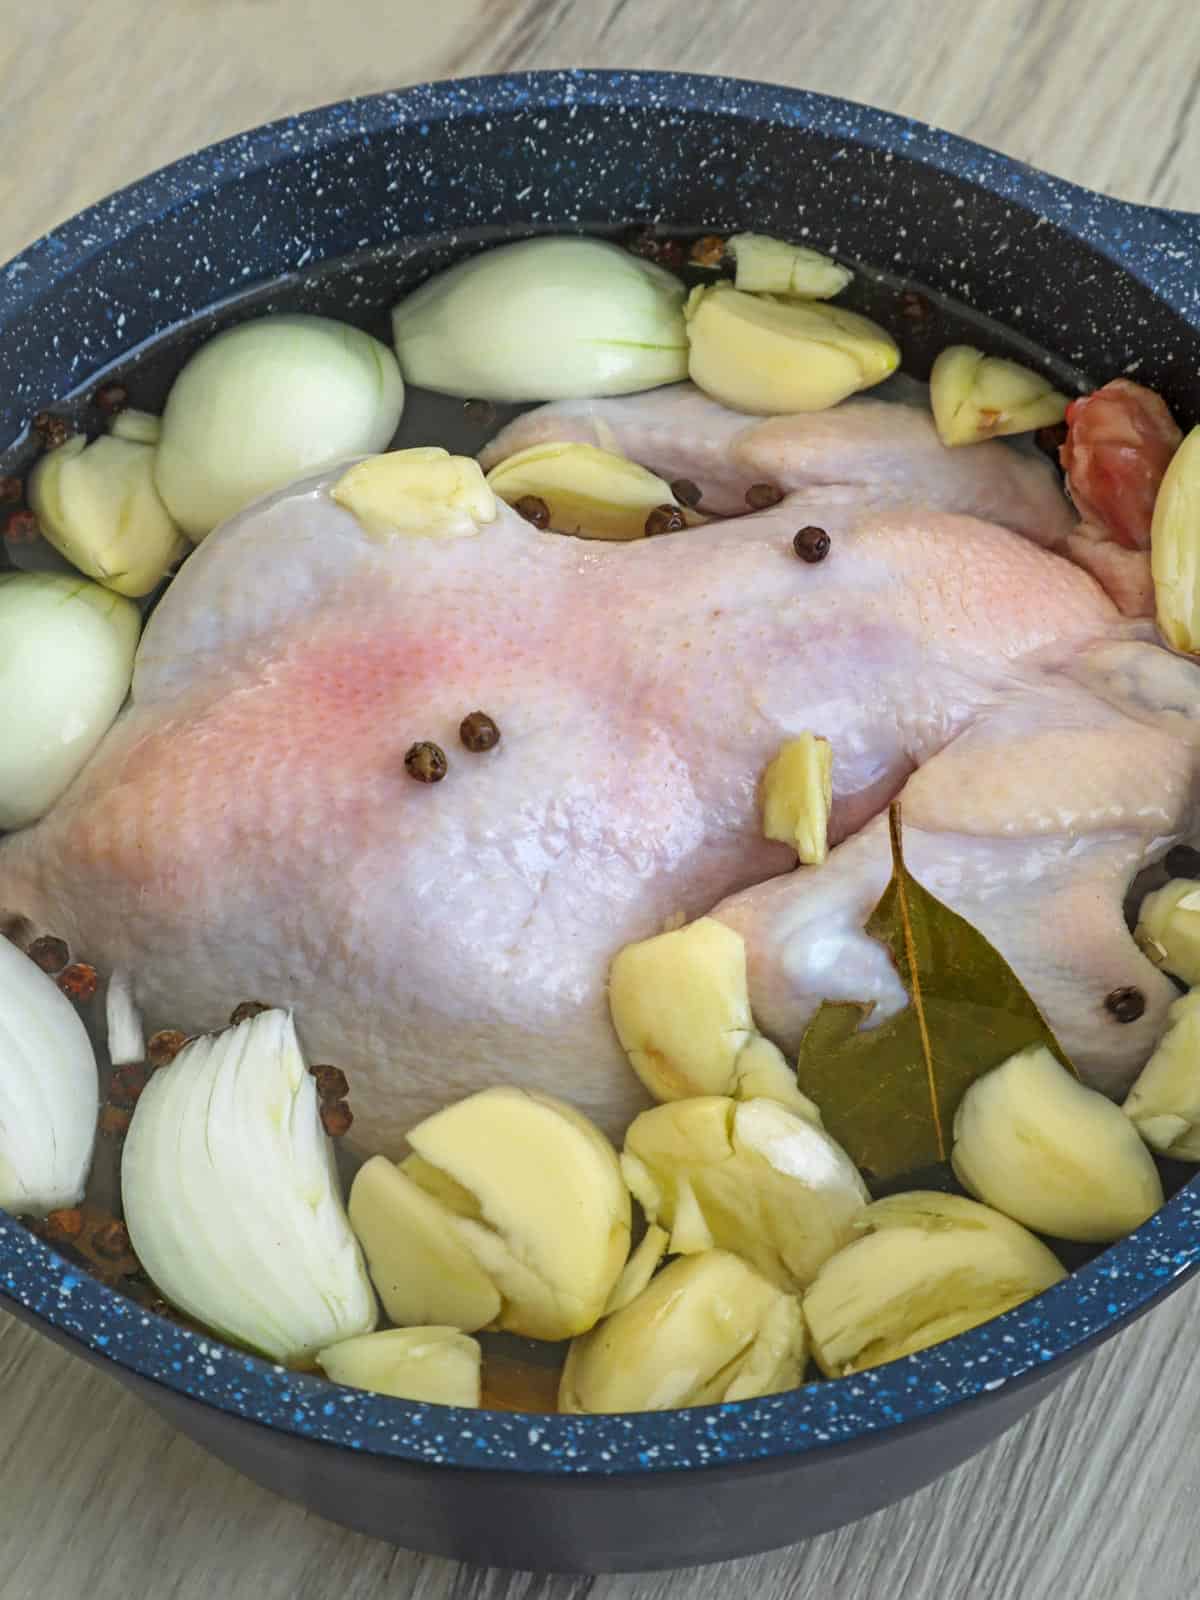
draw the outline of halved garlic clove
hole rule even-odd
[[[1161,888],[1146,895],[1141,902],[1135,934],[1139,944],[1158,965],[1190,986],[1200,984],[1200,884],[1191,879],[1173,879]]]
[[[1189,432],[1168,464],[1155,498],[1151,528],[1151,565],[1159,630],[1175,649],[1191,654],[1200,653],[1200,426]]]
[[[568,1338],[595,1325],[617,1281],[629,1253],[631,1208],[614,1149],[601,1132],[574,1108],[551,1096],[510,1087],[498,1087],[479,1092],[431,1116],[409,1132],[409,1142],[420,1158],[470,1194],[472,1213],[453,1218],[457,1233],[500,1293],[502,1304],[494,1326],[511,1332],[549,1340]],[[420,1167],[407,1169],[419,1185],[423,1180]]]
[[[348,1205],[349,1221],[365,1253],[369,1272],[388,1317],[400,1326],[439,1324],[470,1332],[491,1324],[501,1312],[500,1294],[457,1233],[453,1210],[382,1156],[374,1156],[359,1169],[351,1187]]]
[[[813,1102],[798,1089],[794,1074],[776,1047],[756,1032],[749,1001],[745,945],[740,933],[709,917],[622,948],[614,960],[609,975],[609,1001],[614,1028],[637,1076],[656,1099],[667,1102],[710,1093],[749,1099],[765,1093],[814,1123],[820,1120]]]
[[[648,1411],[732,1401],[788,1390],[801,1382],[806,1356],[805,1328],[798,1301],[762,1277],[737,1257],[719,1250],[672,1262],[637,1297],[571,1345],[560,1384],[559,1410],[566,1413]]]
[[[1047,1289],[1067,1274],[1052,1253],[1023,1227],[986,1206],[957,1196],[914,1190],[873,1203],[859,1219],[865,1234],[826,1261],[801,1301],[815,1359],[825,1376],[836,1377],[873,1367],[943,1341],[999,1315]]]
[[[488,473],[487,482],[497,495],[514,507],[527,496],[543,501],[549,515],[548,527],[558,533],[611,541],[627,541],[645,537],[651,513],[664,506],[675,509],[682,523],[701,520],[678,506],[669,484],[639,465],[618,454],[585,443],[553,442],[529,447],[503,460]]]
[[[1178,1159],[1200,1161],[1200,988],[1195,988],[1170,1005],[1167,1029],[1130,1091],[1122,1108],[1145,1142],[1160,1153]]]
[[[667,1252],[669,1237],[666,1231],[651,1223],[637,1247],[630,1256],[605,1306],[603,1315],[608,1316],[623,1308],[639,1295],[649,1284]]]
[[[828,856],[828,823],[832,805],[832,751],[828,739],[806,732],[782,746],[763,774],[760,795],[764,836],[795,848],[800,862],[810,865],[822,864]]]
[[[216,1332],[280,1361],[306,1362],[320,1349],[375,1327],[377,1308],[364,1263],[344,1210],[331,1143],[322,1130],[315,1081],[307,1070],[290,1014],[269,1009],[219,1034],[193,1039],[168,1066],[153,1075],[137,1103],[122,1159],[122,1189],[125,1217],[134,1251],[165,1298]]]
[[[422,1326],[363,1334],[318,1350],[316,1359],[329,1378],[339,1384],[422,1403],[475,1407],[481,1404],[481,1350],[478,1342],[452,1326]]]
[[[730,237],[725,247],[736,263],[734,288],[749,293],[770,293],[792,298],[824,300],[837,295],[853,278],[852,272],[829,257],[809,248],[798,246],[763,234],[745,233]]]
[[[352,466],[331,486],[331,499],[353,514],[367,533],[377,539],[397,538],[450,539],[476,535],[497,518],[496,498],[474,459],[451,454],[442,447],[416,447],[370,457]]]
[[[99,1095],[97,1067],[89,1037],[73,1005],[50,978],[14,944],[0,934],[0,1206],[11,1213],[41,1215],[58,1208],[75,1206],[82,1197],[92,1157]]]
[[[971,346],[956,345],[943,350],[934,363],[930,379],[930,399],[937,431],[944,446],[972,445],[993,438],[1027,432],[1062,421],[1069,401],[1042,376],[1010,360],[988,356]]]
[[[811,1282],[823,1262],[855,1236],[855,1227],[870,1199],[859,1174],[841,1147],[820,1128],[766,1098],[740,1104],[728,1098],[713,1096],[669,1103],[639,1115],[627,1132],[621,1167],[627,1183],[650,1220],[670,1230],[672,1253],[690,1254],[716,1247],[738,1254],[776,1285],[794,1292]]]
[[[753,414],[785,414],[825,410],[890,376],[899,366],[899,350],[889,334],[865,316],[828,304],[751,295],[724,283],[694,290],[685,307],[689,345],[688,377],[701,389],[730,408]]]
[[[29,499],[46,539],[81,572],[117,593],[137,598],[149,593],[192,546],[170,517],[154,483],[155,452],[151,446],[105,435],[88,444],[79,434],[41,457],[29,478]]]
[[[1025,1049],[974,1081],[964,1096],[955,1117],[952,1165],[962,1184],[981,1201],[1030,1228],[1053,1237],[1088,1242],[1111,1242],[1136,1228],[1163,1205],[1163,1192],[1155,1165],[1128,1118],[1110,1099],[1078,1082],[1043,1045]]]

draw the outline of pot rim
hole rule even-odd
[[[1149,1222],[1039,1297],[963,1335],[880,1368],[756,1400],[674,1411],[606,1416],[549,1416],[422,1405],[350,1389],[286,1369],[182,1328],[115,1293],[0,1212],[0,1295],[112,1364],[236,1417],[338,1447],[428,1465],[595,1478],[758,1463],[875,1438],[903,1425],[931,1421],[948,1409],[1030,1380],[1102,1341],[1200,1268],[1200,1186],[1185,1185]],[[1191,218],[1098,195],[927,124],[834,97],[739,79],[683,73],[562,70],[452,80],[360,97],[278,120],[178,160],[94,205],[35,242],[0,271],[0,329],[104,249],[188,202],[259,172],[403,125],[582,104],[641,113],[702,111],[752,123],[810,128],[891,158],[899,155],[968,181],[1072,235],[1142,282],[1196,328],[1200,316],[1186,264],[1195,234]]]

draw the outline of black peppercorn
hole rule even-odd
[[[746,504],[753,510],[760,510],[769,508],[779,504],[783,497],[783,492],[776,486],[766,483],[755,483],[748,488],[745,495]]]
[[[548,527],[550,519],[549,505],[541,497],[532,495],[523,495],[516,501],[513,508],[523,518],[537,528],[543,530]]]
[[[483,711],[474,711],[466,716],[461,722],[459,732],[462,745],[471,753],[482,753],[490,750],[496,746],[500,739],[500,731],[494,719]]]
[[[436,744],[429,741],[421,741],[411,746],[404,756],[405,767],[410,777],[422,783],[438,783],[447,775],[448,763],[444,751]]]
[[[680,531],[688,525],[679,507],[671,505],[663,504],[652,509],[645,521],[644,530],[648,537]]]
[[[671,482],[670,487],[673,497],[682,505],[689,508],[694,508],[699,505],[702,497],[702,492],[698,485],[690,479],[681,478]]]
[[[825,530],[815,525],[806,525],[795,534],[793,541],[793,548],[797,556],[806,563],[813,564],[823,561],[828,554],[831,546],[830,536]]]
[[[496,415],[495,406],[488,400],[470,399],[464,402],[463,410],[464,420],[481,427],[488,427],[495,421]]]
[[[1118,1022],[1125,1024],[1134,1022],[1144,1014],[1146,1005],[1145,997],[1141,990],[1133,986],[1123,986],[1112,991],[1105,997],[1105,1005],[1107,1009]]]

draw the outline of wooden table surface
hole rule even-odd
[[[275,0],[62,0],[39,6],[0,0],[0,261],[92,199],[193,148],[288,111],[408,82],[469,72],[566,65],[671,67],[764,77],[860,99],[936,122],[1078,181],[1138,201],[1199,209],[1200,7],[1169,0],[641,0]],[[751,1595],[849,1600],[1181,1600],[1200,1591],[1200,1371],[1194,1371],[1200,1288],[1197,1282],[1110,1345],[1032,1418],[975,1461],[900,1506],[795,1550],[692,1574],[574,1580],[505,1575],[415,1556],[330,1526],[257,1488],[173,1433],[114,1384],[6,1318],[0,1330],[0,1600],[181,1600],[418,1597],[422,1600],[640,1600]]]

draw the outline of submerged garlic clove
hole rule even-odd
[[[688,375],[698,387],[730,408],[754,414],[783,414],[824,410],[890,376],[899,366],[899,348],[883,328],[857,313],[828,304],[749,295],[724,283],[694,290],[686,306],[689,353]]]
[[[164,1298],[216,1332],[280,1361],[302,1363],[330,1344],[374,1328],[377,1307],[360,1251],[345,1213],[331,1143],[322,1130],[316,1085],[304,1062],[290,1013],[269,1009],[218,1034],[194,1039],[149,1080],[137,1103],[122,1159],[122,1193],[125,1218],[135,1252]]]
[[[440,1324],[471,1332],[493,1323],[502,1308],[499,1292],[456,1232],[454,1209],[383,1157],[375,1155],[360,1168],[351,1187],[348,1205],[349,1221],[363,1249],[371,1277],[388,1317],[399,1326]]]
[[[859,1220],[864,1235],[827,1260],[802,1299],[814,1357],[825,1376],[837,1377],[876,1366],[941,1342],[993,1318],[1044,1291],[1067,1275],[1053,1254],[1019,1224],[984,1205],[957,1196],[913,1190],[871,1204]]]
[[[683,286],[675,275],[604,240],[574,237],[543,237],[504,245],[463,260],[435,275],[393,308],[392,323],[395,350],[408,383],[466,399],[516,402],[631,393],[682,380],[687,374],[687,342],[682,318]]]
[[[622,1172],[650,1221],[670,1230],[671,1253],[690,1254],[716,1247],[736,1253],[778,1286],[794,1291],[811,1283],[822,1263],[852,1238],[869,1197],[856,1168],[838,1144],[819,1127],[766,1098],[740,1104],[726,1097],[713,1096],[674,1102],[643,1113],[629,1126],[622,1158]]]
[[[626,541],[644,537],[652,514],[661,507],[677,507],[670,484],[623,456],[585,443],[554,442],[530,447],[503,460],[489,472],[487,482],[498,496],[513,506],[529,495],[545,503],[549,529],[559,533],[612,541]],[[678,507],[680,520],[699,520],[692,514],[690,518]]]
[[[85,1028],[74,1007],[51,978],[9,940],[0,935],[0,1206],[10,1213],[38,1215],[77,1204],[82,1197],[92,1157],[99,1092],[95,1057]]]
[[[317,1352],[316,1359],[329,1378],[339,1384],[421,1403],[477,1407],[481,1404],[481,1350],[478,1342],[453,1327],[431,1325],[369,1333],[341,1341]]]
[[[1147,1144],[1164,1155],[1183,1160],[1200,1161],[1200,988],[1195,988],[1170,1005],[1167,1029],[1127,1096],[1122,1109]]]
[[[944,446],[970,445],[998,437],[1028,432],[1063,420],[1068,402],[1044,377],[1008,359],[988,356],[971,346],[954,345],[943,350],[934,363],[930,379],[930,399],[937,431]]]
[[[128,599],[78,577],[46,573],[4,573],[0,575],[0,703],[4,708],[3,738],[0,742],[0,831],[21,828],[47,812],[81,770],[116,717],[128,693],[141,624],[138,608]]]
[[[88,444],[77,435],[39,460],[28,481],[30,502],[46,539],[84,574],[120,594],[136,597],[148,594],[191,547],[160,499],[154,481],[155,453],[151,446],[105,435]]]
[[[749,293],[770,293],[793,298],[824,300],[835,296],[852,281],[853,273],[829,257],[814,250],[761,234],[745,233],[732,236],[725,247],[736,263],[734,288]]]
[[[378,340],[349,324],[309,314],[267,315],[228,329],[208,341],[187,361],[166,398],[155,468],[156,486],[174,520],[194,542],[263,494],[342,461],[387,449],[403,411],[404,387],[394,354]]]
[[[161,418],[151,413],[127,406],[114,416],[109,425],[109,432],[113,437],[139,444],[154,446],[159,442],[162,430]]]
[[[353,514],[367,533],[380,540],[393,537],[449,539],[476,535],[497,518],[496,499],[475,460],[452,454],[441,447],[416,447],[371,457],[349,468],[330,488],[331,499]]]
[[[784,744],[763,773],[760,796],[765,837],[794,847],[801,863],[812,865],[822,864],[828,856],[828,823],[832,805],[832,751],[828,739],[806,732]]]
[[[704,919],[624,947],[613,961],[609,978],[609,1002],[614,1028],[636,1074],[654,1098],[667,1102],[710,1093],[748,1099],[762,1094],[780,1101],[803,1117],[820,1122],[815,1106],[797,1087],[794,1073],[776,1047],[756,1032],[749,1001],[745,945],[741,934],[712,918]]]
[[[1151,530],[1151,567],[1154,585],[1158,628],[1175,649],[1191,654],[1200,653],[1200,427],[1192,429],[1169,462],[1155,498]]]
[[[111,975],[106,990],[106,1029],[109,1060],[114,1067],[144,1061],[146,1057],[146,1042],[142,1019],[134,999],[131,981],[125,972],[117,970]]]
[[[1192,879],[1172,879],[1166,885],[1146,895],[1141,902],[1135,935],[1141,948],[1148,953],[1155,963],[1190,986],[1200,984],[1200,884]]]
[[[434,1184],[458,1237],[499,1292],[502,1303],[493,1325],[506,1331],[549,1340],[568,1338],[595,1325],[625,1265],[630,1243],[631,1208],[614,1149],[601,1132],[573,1107],[546,1094],[500,1086],[479,1092],[431,1116],[409,1132],[409,1141],[422,1163],[405,1169],[419,1185],[432,1167],[468,1197],[456,1216],[447,1202],[456,1191]]]
[[[1023,1225],[1054,1237],[1085,1242],[1110,1242],[1141,1226],[1164,1202],[1157,1169],[1127,1116],[1107,1097],[1081,1084],[1044,1046],[1032,1046],[975,1080],[964,1096],[955,1117],[952,1162],[955,1173],[972,1195]]]
[[[672,1262],[641,1293],[588,1334],[572,1341],[559,1390],[559,1410],[566,1413],[646,1411],[733,1401],[786,1390],[801,1383],[806,1356],[805,1328],[798,1301],[772,1284],[735,1256],[718,1250]]]

